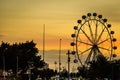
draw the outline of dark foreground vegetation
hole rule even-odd
[[[80,67],[79,70],[79,75],[80,75],[85,78],[91,80],[95,80],[99,79],[100,80],[105,80],[103,79],[107,78],[107,80],[120,80],[120,59],[118,60],[116,60],[108,61],[104,56],[100,55],[97,57],[97,61],[90,62],[89,64],[90,64],[89,68],[87,68],[84,66]]]
[[[0,70],[1,74],[0,72],[1,75],[0,76],[3,77],[2,73],[3,71],[7,72],[6,78],[9,77],[19,77],[19,75],[22,79],[23,80],[28,80],[29,77],[33,79],[34,80],[36,79],[39,74],[42,79],[42,77],[46,77],[50,78],[50,77],[55,75],[55,71],[51,69],[48,68],[48,64],[46,63],[42,60],[41,61],[41,56],[38,55],[38,49],[36,48],[36,44],[32,41],[28,41],[24,43],[16,43],[11,45],[8,43],[2,42],[0,46],[0,68],[1,72]]]
[[[36,80],[37,77],[41,78],[43,80],[46,78],[46,80],[48,80],[52,78],[50,77],[56,78],[59,73],[55,70],[49,68],[47,63],[42,60],[40,55],[38,55],[38,48],[36,48],[36,44],[32,41],[28,41],[24,43],[19,43],[11,44],[3,42],[1,43],[0,48],[0,80],[5,77],[8,80],[14,80],[15,77],[16,79],[17,80],[29,80],[30,77],[31,79],[32,80]],[[107,58],[101,55],[100,54],[97,58],[97,61],[93,61],[89,63],[89,67],[84,66],[80,67],[78,67],[78,72],[74,73],[70,73],[70,77],[75,79],[76,78],[85,78],[87,80],[104,80],[106,77],[109,80],[120,80],[120,59],[113,59],[112,61],[108,61]],[[65,69],[63,69],[60,74],[60,76],[63,80],[64,79],[68,77],[68,71]],[[4,75],[3,73],[4,71]],[[115,58],[115,55],[114,56]]]

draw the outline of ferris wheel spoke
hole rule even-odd
[[[82,41],[76,41],[87,45],[88,45],[92,46],[93,45]]]
[[[86,59],[84,64],[87,64],[89,62],[92,55],[92,48],[89,54]]]
[[[109,38],[108,38],[104,40],[97,44],[99,45],[109,40]]]
[[[92,49],[93,48],[89,48],[83,51],[80,51],[82,52],[78,55],[81,55],[88,51]]]
[[[97,51],[95,49],[92,60],[95,60],[96,59],[96,55]]]
[[[77,21],[78,25],[73,28],[75,30],[75,34],[73,36],[72,34],[73,42],[76,42],[72,45],[71,43],[71,46],[73,46],[73,51],[75,51],[76,52],[75,57],[78,61],[79,64],[83,66],[84,65],[85,67],[89,67],[90,66],[89,62],[96,61],[98,56],[99,55],[103,55],[104,57],[108,57],[109,60],[113,59],[111,58],[112,56],[111,57],[112,52],[114,52],[113,50],[117,48],[118,47],[114,46],[114,45],[113,41],[114,42],[117,40],[113,37],[114,31],[111,30],[111,24],[108,24],[107,21],[109,21],[105,18],[103,18],[103,16],[96,13],[91,14],[91,13],[86,14],[88,15],[83,15],[82,18]]]
[[[93,43],[92,41],[88,36],[85,31],[81,29],[81,30],[90,42]]]
[[[101,32],[96,42],[97,43],[98,43],[102,36],[105,29],[105,26],[104,28]]]
[[[103,47],[98,47],[98,48],[108,51],[109,51],[111,50]]]
[[[98,30],[98,21],[96,21],[95,33],[95,42],[97,38],[97,36],[98,32],[97,34]]]
[[[93,34],[90,23],[89,22],[88,20],[88,25],[89,27],[92,40],[93,42],[94,40]]]

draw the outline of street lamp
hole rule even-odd
[[[29,73],[29,80],[31,80],[31,69],[33,69],[33,62],[32,61],[28,61]]]
[[[6,47],[3,53],[3,72],[4,80],[6,80],[6,76],[5,65],[5,54],[7,49]]]
[[[68,54],[67,52],[68,58],[68,80],[70,80],[70,51],[68,49]]]
[[[55,72],[57,70],[56,66],[57,62],[56,61],[54,62],[55,66]]]
[[[60,80],[60,76],[61,66],[61,40],[63,39],[60,39],[59,44],[59,78]]]
[[[68,56],[68,80],[70,80],[70,55],[74,55],[75,53],[75,51],[70,52],[70,51],[69,49],[67,54]],[[75,60],[74,61],[75,63]]]

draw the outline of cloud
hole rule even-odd
[[[0,34],[0,38],[5,36],[6,35]]]

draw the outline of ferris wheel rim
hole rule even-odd
[[[110,34],[111,30],[110,31],[106,24],[99,19],[94,18],[92,19],[92,18],[89,18],[89,19],[84,21],[84,23],[80,24],[78,23],[78,25],[77,26],[79,26],[80,25],[80,28],[78,29],[78,32],[77,32],[78,34],[76,35],[76,54],[78,58],[78,60],[80,62],[81,65],[84,65],[80,58],[79,58],[79,53],[78,53],[78,42],[80,42],[90,46],[92,46],[88,49],[81,53],[83,53],[93,49],[93,45],[96,46],[105,42],[105,41],[107,41],[108,39],[106,39],[100,42],[99,41],[101,36],[99,36],[99,38],[97,38],[97,40],[94,42],[89,38],[89,36],[81,29],[83,27],[83,25],[85,25],[86,22],[88,22],[89,25],[91,25],[89,24],[89,21],[94,20],[98,22],[104,26],[104,30],[101,33],[100,35],[102,35],[104,31],[106,28],[107,31],[109,36],[110,44],[112,44],[110,45],[111,46],[110,51],[111,51],[110,56],[109,56],[111,61],[111,57],[113,53],[113,48],[112,47],[113,47],[113,41],[112,40],[113,39],[113,36]],[[80,30],[83,32],[83,33],[91,43],[91,44],[90,43],[82,42],[82,41],[78,41],[79,34]],[[102,48],[102,47],[97,47],[97,48],[100,48],[105,50],[105,49],[108,50],[108,49],[105,48]],[[95,38],[97,37],[95,36]],[[82,22],[82,20],[81,21]],[[91,33],[92,34],[92,32]],[[95,34],[95,35],[97,35]],[[98,50],[99,51],[99,49]],[[106,20],[105,20],[106,21]],[[97,32],[97,31],[96,32]],[[93,36],[92,36],[93,37]],[[98,42],[99,42],[99,43]]]

